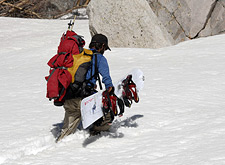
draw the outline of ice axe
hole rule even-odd
[[[75,21],[76,17],[76,15],[74,15],[74,18],[72,22],[71,19],[69,23],[68,24],[68,30],[71,31],[72,31]]]

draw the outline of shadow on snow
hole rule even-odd
[[[138,127],[138,124],[134,121],[145,116],[138,114],[136,115],[134,115],[126,119],[121,121],[116,119],[117,120],[114,120],[110,129],[109,132],[101,132],[101,134],[93,136],[91,136],[85,139],[82,145],[85,147],[90,144],[94,142],[100,138],[103,137],[116,138],[120,138],[124,137],[124,134],[120,132],[118,132],[118,129],[121,127],[134,128]],[[55,138],[59,136],[61,130],[63,125],[62,121],[61,123],[59,123],[53,124],[53,129],[52,127],[51,132]],[[79,130],[83,130],[82,129],[81,123],[78,127]]]
[[[100,138],[103,137],[116,138],[120,138],[124,137],[124,134],[120,132],[118,132],[118,129],[121,127],[135,128],[139,126],[138,125],[135,121],[136,119],[141,118],[144,116],[142,115],[135,115],[133,116],[121,121],[117,120],[114,121],[109,131],[110,132],[101,132],[101,134],[93,136],[91,136],[85,139],[82,145],[84,146],[82,147],[85,147],[90,144],[94,142]]]

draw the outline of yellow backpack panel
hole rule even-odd
[[[85,80],[85,76],[87,71],[90,66],[91,61],[92,59],[93,53],[92,51],[88,49],[84,49],[80,54],[73,55],[74,60],[73,65],[70,69],[69,67],[68,70],[72,76],[72,84],[74,81],[79,82],[83,82]]]

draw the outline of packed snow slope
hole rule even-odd
[[[61,34],[66,30],[68,21],[62,20],[41,20],[6,18],[0,17],[0,63],[1,69],[0,94],[0,164],[9,165],[37,165],[64,165],[107,164],[116,165],[120,164],[127,165],[215,165],[225,164],[225,35],[221,35],[184,42],[175,46],[158,49],[113,48],[105,54],[110,66],[111,77],[115,83],[133,68],[139,68],[145,73],[145,86],[140,95],[140,102],[132,105],[132,109],[126,108],[124,116],[116,119],[113,124],[114,136],[106,136],[87,142],[88,132],[80,130],[56,144],[51,131],[55,125],[62,122],[64,115],[64,107],[55,107],[46,97],[46,82],[44,77],[48,75],[49,68],[46,63],[56,52]],[[90,41],[90,37],[87,20],[77,20],[74,29],[78,34],[83,35],[87,42],[86,47]]]

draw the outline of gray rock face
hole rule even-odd
[[[203,29],[199,35],[199,37],[203,37],[213,35],[224,33],[225,33],[225,0],[219,0],[216,4],[214,10],[212,12],[211,16],[208,21],[205,28]]]
[[[177,19],[184,20],[183,22],[190,22],[190,17],[187,17],[187,15],[190,15],[190,9],[185,7],[188,5],[183,1],[179,2],[179,3],[175,0],[171,1],[161,0],[147,0],[152,9],[158,18],[162,23],[167,30],[171,35],[176,43],[178,43],[181,41],[189,40],[188,39],[188,37],[186,37],[185,31],[183,27],[179,21]],[[186,14],[182,14],[182,12],[184,13]]]
[[[190,20],[189,22],[184,20],[184,19],[178,19],[178,20],[183,27],[185,31],[185,34],[190,38],[195,38],[202,29],[203,29],[211,11],[214,6],[215,0],[203,0],[199,1],[193,0],[186,0],[190,13],[182,13],[182,11],[179,12],[184,15],[181,17],[185,17],[185,14],[189,14],[188,16]],[[179,18],[178,15],[176,16]]]
[[[168,46],[174,44],[174,42],[171,36],[165,28],[157,18],[148,4],[146,0],[124,0],[120,1],[102,0],[93,0],[89,3],[87,11],[89,16],[89,25],[91,34],[101,33],[106,35],[109,40],[109,45],[112,47],[131,47],[154,48],[158,48]]]
[[[225,0],[203,0],[199,1],[195,0],[175,0],[171,1],[165,0],[147,0],[149,4],[158,18],[166,28],[171,35],[177,44],[182,41],[199,37],[204,36],[208,36],[222,33],[225,29]]]
[[[120,47],[143,47],[156,48],[166,46],[183,41],[191,39],[225,33],[225,0],[175,0],[171,1],[167,0],[125,0],[119,1],[101,0],[92,0],[88,7],[89,12],[90,28],[91,34],[98,33],[103,33],[108,36],[113,46]]]

